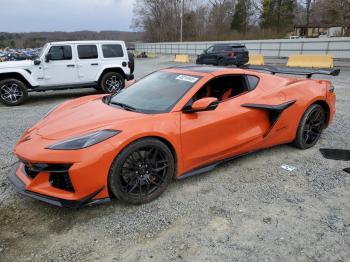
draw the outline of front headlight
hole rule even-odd
[[[74,150],[81,149],[94,145],[112,137],[120,133],[122,131],[116,130],[101,130],[95,132],[80,136],[65,140],[48,147],[48,149],[57,150]]]

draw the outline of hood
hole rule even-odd
[[[46,139],[58,140],[65,139],[88,133],[100,129],[107,129],[122,130],[122,125],[133,119],[143,118],[149,116],[144,114],[128,111],[107,105],[108,104],[103,103],[101,96],[90,96],[75,100],[74,100],[60,107],[55,110],[35,126],[36,133]]]
[[[0,65],[0,69],[7,68],[18,68],[25,69],[29,68],[33,66],[33,61],[31,60],[24,60],[20,61],[11,61],[1,62]]]

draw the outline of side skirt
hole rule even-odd
[[[28,90],[30,92],[39,92],[57,90],[74,89],[83,88],[87,88],[91,87],[92,88],[97,86],[97,82],[90,82],[92,83],[77,84],[65,85],[47,86],[38,86]]]
[[[259,150],[255,151],[253,151],[241,154],[221,160],[216,161],[210,164],[202,166],[203,167],[196,168],[190,171],[185,173],[180,176],[176,176],[175,179],[177,180],[181,180],[197,175],[209,172],[213,170],[220,165],[226,163],[243,156],[247,155],[251,153],[261,151]]]

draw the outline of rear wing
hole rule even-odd
[[[272,73],[273,75],[278,74],[283,74],[302,75],[308,77],[306,78],[311,78],[314,74],[325,75],[338,76],[340,72],[340,69],[315,69],[295,68],[288,68],[276,67],[267,65],[261,66],[250,65],[248,64],[249,65],[244,65],[239,68],[254,70],[258,70],[265,71]]]

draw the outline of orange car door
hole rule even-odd
[[[192,113],[181,113],[181,142],[185,172],[197,167],[226,158],[249,151],[258,143],[262,141],[264,136],[270,127],[268,113],[261,110],[252,110],[241,105],[256,100],[256,96],[255,91],[251,91],[225,101],[220,103],[214,111],[207,111]]]

